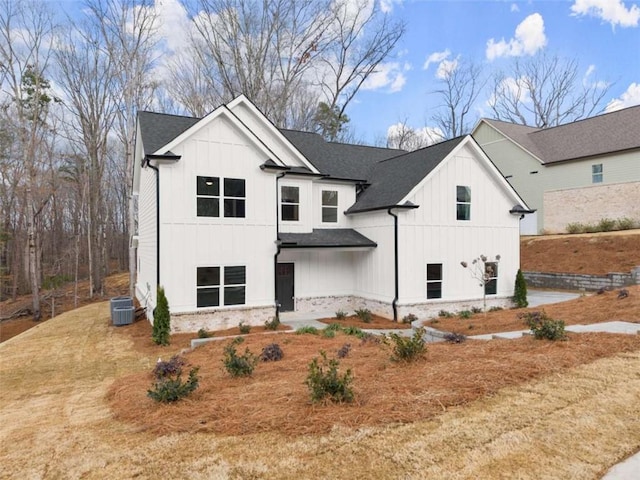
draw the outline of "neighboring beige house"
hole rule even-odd
[[[596,224],[603,218],[617,219],[627,217],[640,223],[640,121],[640,105],[551,128],[542,129],[482,118],[471,133],[473,137],[531,209],[537,210],[535,215],[527,215],[521,224],[521,234],[557,233],[565,231],[567,224],[575,222]]]

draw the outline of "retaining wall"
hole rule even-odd
[[[567,290],[575,290],[596,291],[602,288],[609,289],[620,288],[633,285],[640,284],[640,266],[635,268],[629,273],[609,273],[605,275],[591,275],[577,274],[555,273],[531,272],[523,272],[524,277],[528,287],[537,288],[545,288]]]

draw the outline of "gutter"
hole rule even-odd
[[[398,320],[397,304],[399,296],[399,266],[398,243],[398,216],[392,212],[392,208],[389,208],[386,212],[394,218],[394,285],[394,298],[392,302],[393,314],[393,319],[396,323]]]
[[[275,314],[276,321],[279,321],[280,305],[278,299],[278,283],[277,272],[278,258],[281,251],[282,243],[279,234],[279,187],[278,189],[279,179],[285,176],[287,172],[285,171],[276,176],[275,186],[276,190],[276,252],[274,255],[274,292]]]

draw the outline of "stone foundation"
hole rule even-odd
[[[640,284],[640,266],[634,269],[629,273],[610,273],[606,275],[565,274],[559,273],[527,272],[523,272],[528,287],[539,288],[545,288],[567,290],[575,290],[596,291],[602,288],[611,289]]]
[[[228,308],[217,310],[202,311],[171,314],[171,333],[177,333],[196,332],[202,328],[208,331],[222,330],[235,327],[241,322],[248,325],[257,326],[263,326],[266,321],[270,321],[275,315],[275,306],[263,306],[261,307],[250,307]]]
[[[420,320],[425,320],[430,318],[437,317],[439,312],[443,310],[452,313],[454,313],[475,308],[483,309],[483,298],[478,299],[472,299],[461,301],[432,301],[421,303],[398,305],[398,319],[401,321],[403,317],[413,313]],[[512,297],[491,297],[486,299],[486,304],[487,310],[493,307],[510,308],[513,306]]]

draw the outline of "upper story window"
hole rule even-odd
[[[197,176],[197,216],[204,217],[220,217],[220,202],[222,197],[223,217],[245,217],[245,203],[246,195],[244,179],[226,178],[223,179],[223,195],[220,194],[220,177],[211,177]]]
[[[426,287],[427,295],[427,299],[438,298],[442,298],[442,264],[427,264],[427,282]]]
[[[592,167],[592,183],[602,183],[603,181],[603,165],[601,164],[593,164]]]
[[[299,187],[289,186],[281,186],[281,219],[284,221],[299,221],[299,197],[300,199]]]
[[[329,223],[337,223],[338,219],[338,191],[328,191],[322,190],[322,222]]]
[[[246,266],[228,266],[222,267],[216,266],[214,267],[197,267],[197,307],[207,307],[225,305],[238,305],[245,304],[246,280]]]
[[[493,294],[497,294],[498,262],[485,262],[485,294],[488,295]]]
[[[471,198],[470,187],[466,186],[456,186],[456,212],[457,220],[470,220],[471,202]]]

